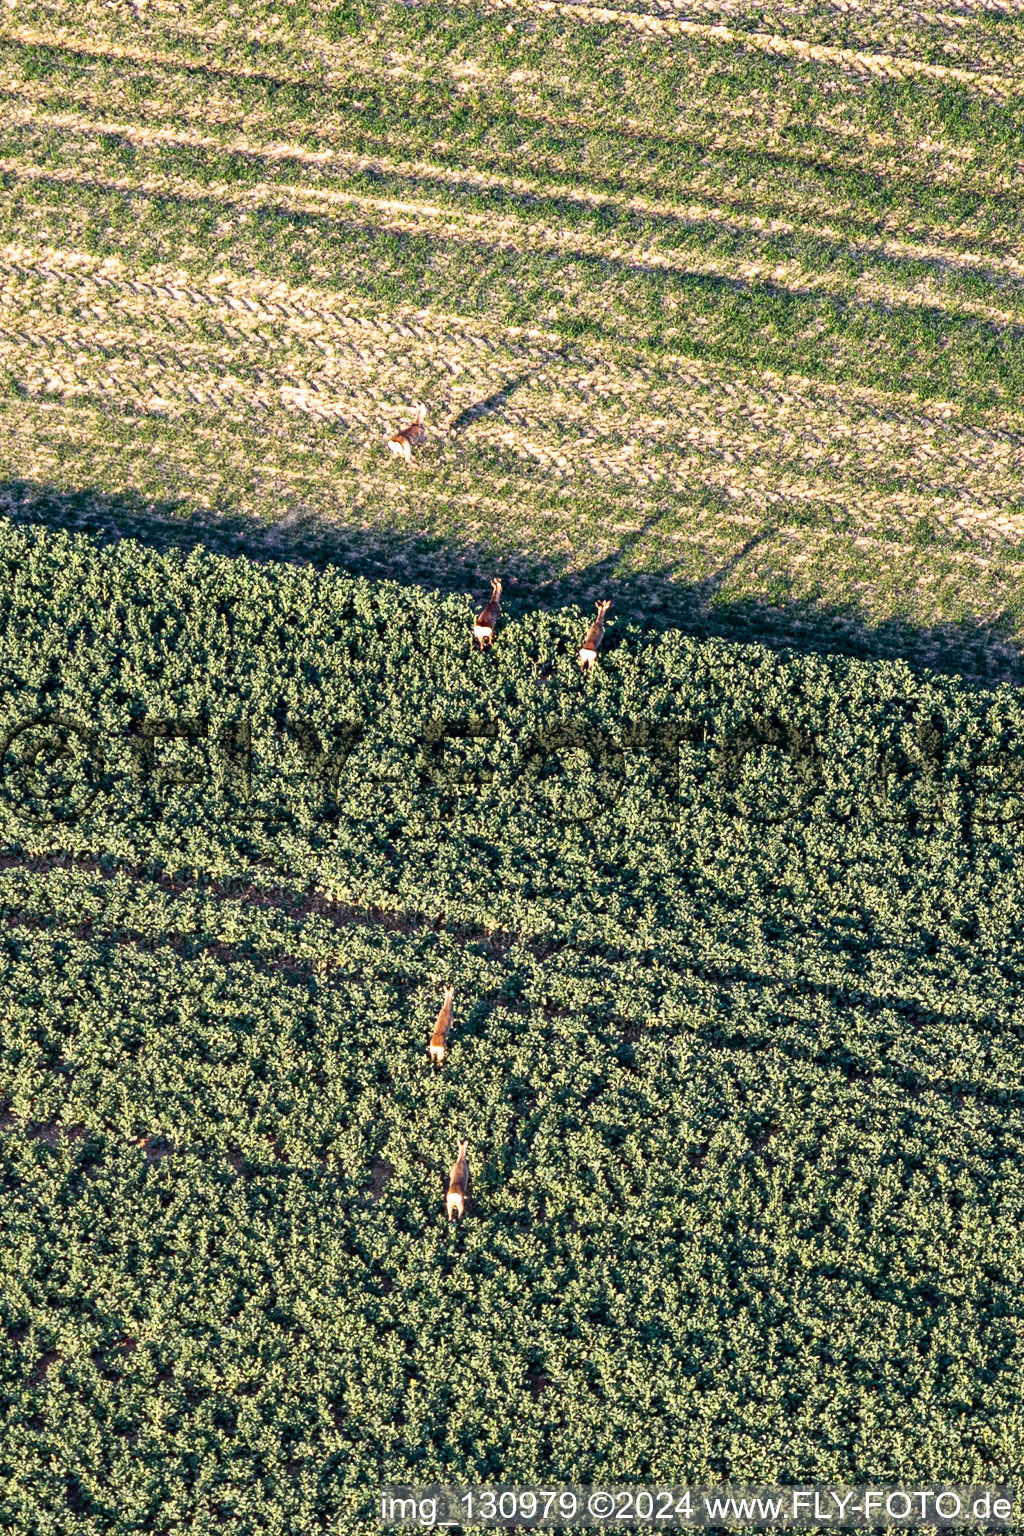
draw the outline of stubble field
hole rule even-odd
[[[497,568],[527,606],[614,594],[637,620],[913,660],[986,677],[1018,678],[1022,436],[1021,100],[1024,11],[963,4],[940,12],[887,4],[598,8],[581,5],[201,5],[9,4],[2,30],[0,429],[5,507],[17,516],[165,538],[199,537],[220,547],[344,559],[368,572],[461,590]],[[388,457],[383,442],[422,398],[430,408],[428,445],[410,475]]]
[[[577,668],[580,610],[505,620],[489,653],[469,649],[470,604],[343,573],[118,544],[0,524],[0,1187],[0,1526],[35,1536],[124,1536],[134,1531],[296,1536],[373,1530],[383,1482],[629,1483],[1005,1481],[1024,1463],[1024,1120],[1021,942],[1024,715],[1017,694],[913,677],[904,664],[798,657],[670,633],[611,632],[596,675]],[[461,1137],[470,1139],[470,1207],[463,1225],[445,1220],[444,1178]],[[432,1068],[426,1046],[445,984],[457,989],[448,1059]]]
[[[1023,8],[966,3],[937,11],[887,5],[585,5],[5,4],[0,31],[0,922],[0,1173],[4,1192],[0,1300],[0,1526],[35,1533],[365,1530],[381,1479],[1008,1479],[1022,1462],[1021,797],[1024,725],[1021,683]],[[460,1135],[472,1140],[471,1220],[444,1221],[444,1172]],[[468,625],[493,573],[506,582],[501,630],[487,656],[471,652]],[[575,650],[597,597],[616,599],[600,667],[582,677]],[[432,1072],[425,1042],[445,983],[458,998],[451,1059]],[[423,400],[429,437],[408,471],[385,446]],[[439,720],[468,726],[444,760],[469,775],[451,795],[426,737]],[[250,725],[249,781],[229,754]]]

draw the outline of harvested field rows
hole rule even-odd
[[[724,0],[633,0],[632,4],[600,7],[549,0],[489,0],[478,12],[522,23],[534,17],[555,17],[580,25],[596,21],[632,28],[645,36],[697,36],[724,50],[737,43],[785,56],[804,56],[842,64],[853,71],[899,71],[984,85],[1005,90],[1020,89],[1014,68],[1024,27],[1019,9],[1011,6],[958,4],[941,12],[884,2],[873,4],[780,5],[772,8],[781,25],[771,33],[750,24],[767,16],[763,8]],[[320,15],[312,22],[310,7],[284,15],[271,13],[254,26],[253,8],[218,31],[218,63],[242,56],[255,45],[273,49],[275,57],[297,73],[329,76],[361,55],[359,41],[336,33],[325,38],[323,20],[335,8],[327,4],[314,7]],[[77,9],[90,43],[104,37],[109,48],[137,34],[137,19],[145,19],[149,35],[167,45],[200,41],[196,10],[182,6],[145,4],[143,17],[90,0]],[[34,27],[18,26],[16,35],[33,42],[52,35],[68,41],[65,5],[35,6],[41,22]],[[83,46],[82,34],[76,29],[75,44]]]
[[[770,19],[741,5],[599,7],[516,2],[470,10],[384,5],[251,9],[153,3],[123,12],[91,3],[20,7],[0,37],[0,85],[7,102],[0,166],[8,200],[0,231],[0,438],[10,478],[4,502],[26,516],[54,515],[132,532],[187,523],[281,549],[343,555],[411,579],[476,582],[494,564],[543,602],[605,588],[659,620],[697,617],[739,634],[775,621],[781,636],[950,664],[962,637],[962,665],[974,674],[1012,669],[1024,524],[1024,173],[1011,117],[1024,85],[1019,63],[1024,11],[967,6],[935,13],[895,6],[780,8]],[[382,440],[424,399],[429,436],[411,474],[388,459]]]
[[[428,379],[439,451],[455,468],[459,454],[448,443],[499,444],[568,474],[625,475],[646,484],[652,477],[682,495],[694,468],[703,465],[734,500],[753,499],[756,512],[791,497],[849,509],[869,524],[897,511],[910,521],[931,512],[968,531],[978,527],[1016,537],[1024,525],[1004,509],[1019,497],[1024,458],[1024,431],[994,430],[951,420],[948,412],[931,412],[930,431],[918,416],[824,391],[768,383],[744,388],[711,370],[665,358],[656,369],[601,359],[547,337],[475,334],[469,325],[433,315],[355,316],[334,313],[317,295],[231,283],[199,290],[137,278],[108,263],[33,262],[12,252],[0,254],[6,324],[0,329],[0,360],[13,373],[21,369],[32,394],[93,398],[105,392],[123,408],[179,413],[190,402],[228,411],[302,411],[325,421],[378,433]],[[918,494],[870,494],[873,476],[900,475]],[[58,283],[67,288],[75,319],[62,299],[60,317],[45,314],[49,292]],[[959,484],[971,478],[974,505],[964,508]],[[560,451],[566,431],[574,436],[571,459]],[[618,454],[599,450],[613,436],[620,443]]]

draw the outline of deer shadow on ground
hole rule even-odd
[[[613,649],[619,627],[632,622],[652,632],[672,628],[694,636],[760,644],[773,649],[876,660],[901,658],[916,672],[930,671],[959,676],[973,686],[1024,685],[1024,658],[1007,618],[916,625],[898,618],[870,624],[852,601],[845,606],[770,602],[757,596],[727,597],[724,586],[746,558],[773,538],[774,529],[760,530],[718,567],[697,581],[682,582],[670,563],[629,565],[658,525],[657,515],[617,541],[614,551],[582,567],[568,555],[531,557],[516,548],[514,564],[491,540],[414,529],[369,529],[327,521],[312,514],[290,514],[286,531],[239,513],[195,517],[186,505],[169,501],[155,506],[129,493],[115,495],[88,485],[72,492],[12,478],[0,483],[0,514],[17,523],[85,533],[103,546],[129,537],[160,552],[175,548],[185,553],[198,546],[223,555],[341,569],[359,575],[484,599],[492,574],[503,576],[505,613],[579,606],[589,620],[595,601],[608,597],[613,604],[604,648]]]
[[[467,407],[452,421],[448,429],[449,433],[459,433],[478,421],[488,416],[496,414],[506,404],[513,394],[540,372],[543,365],[538,366],[525,371],[486,398]]]

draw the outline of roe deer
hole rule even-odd
[[[502,584],[500,578],[493,578],[491,599],[478,616],[473,628],[474,641],[482,652],[491,644],[499,615]]]
[[[468,1186],[469,1170],[467,1157],[468,1141],[459,1142],[457,1161],[449,1171],[449,1184],[446,1199],[447,1215],[450,1221],[455,1214],[460,1221],[464,1216],[465,1202]]]
[[[588,632],[583,645],[578,654],[579,663],[585,672],[593,666],[603,639],[605,617],[611,606],[611,600],[604,600],[596,603],[597,617]]]
[[[446,1038],[452,1022],[452,1007],[454,995],[454,986],[445,987],[444,998],[429,1045],[428,1050],[431,1061],[442,1062],[446,1053]]]
[[[425,428],[426,408],[421,404],[417,410],[416,420],[408,426],[398,432],[389,439],[389,448],[395,456],[404,455],[407,464],[412,465],[412,447],[420,445],[425,439]]]

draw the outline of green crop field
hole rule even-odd
[[[638,0],[631,10],[533,0],[480,5],[160,0],[7,1],[0,29],[0,282],[0,504],[17,517],[345,561],[351,568],[458,591],[493,567],[543,607],[612,593],[642,622],[872,656],[1020,681],[1022,559],[1024,11],[990,0],[923,12],[885,0],[773,6]],[[383,444],[423,399],[430,435],[411,472],[393,462]]]
[[[1024,8],[995,0],[956,0],[940,12],[874,0],[585,3],[277,0],[2,0],[0,41],[0,1530],[20,1536],[370,1532],[380,1483],[1012,1482],[1024,1466],[1024,867],[1024,558]],[[468,1218],[446,1221],[446,1176],[461,1137],[471,1147]],[[505,605],[493,648],[475,653],[469,626],[498,574]],[[584,676],[576,651],[600,598],[615,601],[599,665]],[[426,1046],[447,984],[456,1000],[447,1060],[432,1066]],[[406,465],[387,447],[422,402],[427,434]]]
[[[575,662],[585,614],[508,611],[488,653],[470,648],[471,602],[308,567],[120,545],[6,523],[0,529],[3,963],[0,1525],[18,1533],[369,1531],[378,1481],[689,1481],[1011,1479],[1024,1463],[1024,1121],[1019,839],[1024,822],[1024,710],[1014,689],[983,691],[893,662],[781,656],[768,648],[611,626],[599,669],[585,678]],[[461,1226],[444,1218],[444,1177],[459,1136],[471,1141],[471,1209]],[[425,1048],[445,984],[457,989],[448,1060],[431,1068]]]

